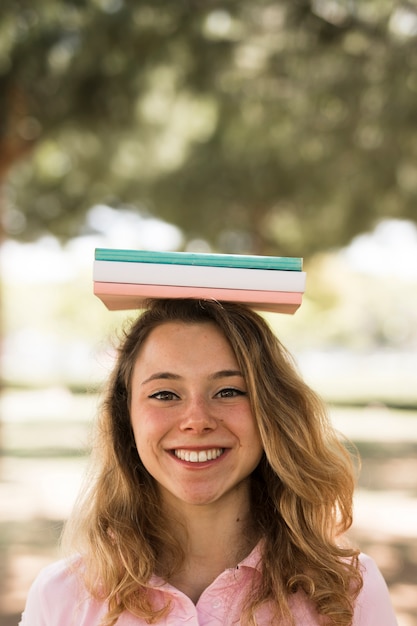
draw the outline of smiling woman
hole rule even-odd
[[[351,457],[329,423],[319,397],[302,381],[288,354],[262,317],[242,305],[194,300],[154,300],[125,334],[100,412],[94,462],[83,493],[65,532],[72,555],[41,572],[31,589],[21,624],[29,626],[96,626],[161,624],[172,626],[185,622],[193,626],[257,625],[308,626],[395,626],[396,622],[384,580],[373,561],[348,544],[343,534],[351,525],[355,471]]]

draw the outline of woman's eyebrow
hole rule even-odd
[[[182,377],[174,373],[170,372],[166,371],[168,372],[157,372],[153,374],[142,382],[141,384],[143,385],[154,380],[178,380]]]
[[[231,370],[227,369],[225,370],[221,370],[216,372],[212,374],[209,378],[214,380],[226,377],[242,377],[243,379],[243,373],[239,370]]]

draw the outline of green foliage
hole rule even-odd
[[[180,226],[189,238],[202,237],[220,251],[302,255],[341,246],[386,216],[416,220],[417,172],[416,92],[417,88],[416,5],[388,0],[266,0],[237,2],[186,0],[90,0],[3,0],[0,19],[0,118],[5,121],[0,136],[3,148],[2,170],[7,173],[5,228],[9,235],[30,240],[49,230],[64,240],[81,232],[87,210],[97,202],[152,213]]]

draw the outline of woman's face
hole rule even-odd
[[[148,471],[158,483],[163,498],[177,508],[185,504],[208,505],[226,500],[248,498],[248,477],[260,461],[262,449],[259,433],[252,414],[245,381],[230,345],[218,327],[212,323],[199,323],[167,322],[154,329],[144,342],[134,367],[131,394],[131,420],[139,456]]]

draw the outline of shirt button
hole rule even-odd
[[[218,598],[214,600],[213,599],[212,606],[215,610],[216,609],[220,608],[222,604],[222,601]]]

